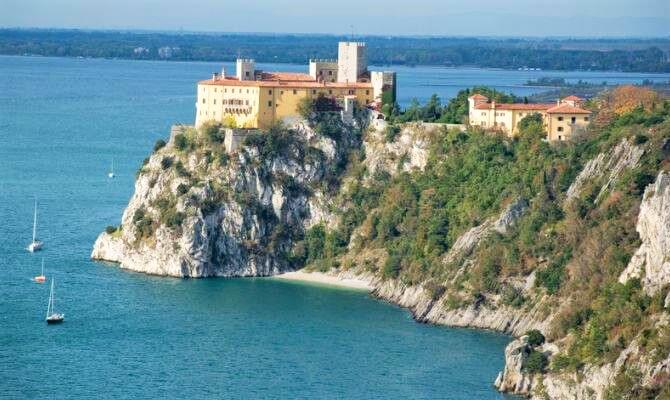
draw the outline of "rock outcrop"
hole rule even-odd
[[[116,262],[123,268],[145,273],[181,277],[239,276],[269,276],[292,268],[286,256],[292,245],[292,234],[303,232],[305,228],[329,217],[322,183],[352,147],[358,146],[355,126],[341,126],[342,134],[338,141],[318,135],[301,123],[285,137],[276,138],[274,154],[260,154],[257,147],[247,146],[232,154],[226,163],[210,160],[211,148],[182,151],[175,148],[175,134],[165,147],[153,154],[138,176],[134,193],[123,215],[119,229],[112,233],[102,233],[96,240],[91,258]],[[169,223],[177,214],[181,220],[178,227]],[[291,232],[286,232],[285,226],[291,227]]]
[[[516,222],[522,215],[529,205],[525,199],[518,199],[507,206],[505,210],[496,218],[490,218],[480,225],[472,228],[459,237],[444,258],[444,263],[451,263],[468,256],[477,246],[480,242],[494,232],[505,234]]]
[[[634,168],[638,165],[640,159],[644,153],[644,147],[633,144],[633,139],[622,139],[620,143],[609,152],[601,153],[587,163],[575,180],[568,189],[566,195],[566,201],[569,201],[579,196],[587,184],[591,182],[601,182],[601,187],[596,199],[596,203],[607,193],[624,171]]]
[[[495,381],[494,386],[500,391],[509,393],[526,395],[530,394],[534,378],[532,374],[529,374],[523,371],[524,364],[528,357],[531,353],[532,349],[528,342],[528,337],[525,335],[509,343],[505,350],[505,365],[504,370],[500,372]]]
[[[670,284],[670,172],[661,171],[654,182],[645,189],[636,227],[642,243],[639,248],[631,259],[626,269],[619,278],[622,283],[633,277],[641,278],[642,283],[646,292],[653,295],[665,286]]]

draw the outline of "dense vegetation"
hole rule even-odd
[[[573,40],[567,39],[505,39],[390,37],[369,36],[356,38],[368,42],[370,64],[474,66],[502,68],[531,67],[556,70],[614,70],[644,72],[670,72],[670,63],[667,57],[670,41],[666,39],[604,40],[592,39]],[[229,34],[194,34],[61,30],[28,30],[4,29],[0,32],[0,55],[33,55],[75,57],[102,57],[107,58],[233,61],[237,54],[263,62],[305,63],[308,58],[336,58],[337,41],[349,39],[337,36],[317,35]]]
[[[468,112],[468,97],[476,93],[483,95],[499,103],[524,102],[528,102],[528,99],[517,97],[511,94],[507,94],[485,86],[477,86],[470,89],[462,90],[444,106],[438,95],[433,94],[425,104],[421,105],[417,99],[413,99],[408,107],[403,110],[396,104],[395,105],[385,104],[382,109],[388,120],[392,124],[416,121],[433,122],[457,124],[465,123]]]
[[[396,278],[407,284],[423,284],[450,308],[471,304],[500,303],[519,308],[534,306],[541,298],[547,309],[559,313],[547,335],[550,340],[564,339],[562,351],[550,365],[540,352],[534,352],[524,367],[527,371],[579,371],[586,364],[598,364],[612,361],[633,339],[642,335],[644,348],[655,358],[670,353],[670,329],[654,329],[653,316],[662,312],[667,289],[652,297],[645,294],[638,279],[622,284],[617,280],[640,243],[635,229],[642,193],[662,169],[670,170],[670,103],[645,88],[621,87],[594,100],[598,107],[598,115],[588,134],[571,143],[551,144],[545,141],[541,120],[531,116],[522,121],[519,138],[511,139],[478,131],[445,131],[432,139],[430,158],[424,171],[398,173],[395,177],[382,173],[365,180],[367,172],[360,161],[353,161],[349,169],[352,179],[341,199],[340,223],[336,228],[319,226],[306,233],[308,260],[314,268],[346,267],[365,254],[373,254],[379,261],[364,262],[363,267],[387,279]],[[638,167],[624,173],[605,195],[599,196],[604,181],[591,181],[575,200],[565,201],[566,191],[586,162],[599,153],[610,149],[625,138],[646,149]],[[448,264],[443,257],[461,234],[500,212],[503,207],[517,199],[525,199],[530,207],[508,235],[493,234],[473,254],[474,263],[462,270],[460,260]],[[536,278],[532,294],[524,296],[511,282],[525,277],[534,271]],[[640,384],[629,376],[622,376],[617,384],[632,390]],[[534,332],[529,336],[535,346],[545,339]]]

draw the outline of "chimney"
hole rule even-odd
[[[494,109],[496,108],[496,104],[495,100],[492,100],[491,103],[491,108]]]
[[[217,81],[218,79],[218,75],[217,73],[213,73],[212,75],[212,79],[213,81]]]

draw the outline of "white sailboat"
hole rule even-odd
[[[33,252],[37,251],[41,249],[44,243],[36,239],[37,216],[37,200],[35,200],[34,211],[33,233],[32,238],[32,242],[28,245],[27,249],[29,252]]]
[[[55,279],[52,278],[50,292],[49,301],[46,316],[46,322],[49,324],[61,323],[64,319],[64,314],[55,312],[55,304],[54,289]]]
[[[114,170],[114,161],[112,158],[111,168],[109,174],[108,172],[108,176],[111,180],[112,179],[115,177]]]
[[[44,283],[46,280],[46,278],[44,274],[44,260],[42,257],[41,273],[40,275],[33,278],[34,282],[39,283]]]

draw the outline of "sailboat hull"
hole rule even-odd
[[[33,252],[35,252],[41,250],[43,246],[43,243],[40,241],[35,241],[28,245],[27,250],[32,253]]]
[[[59,317],[51,317],[46,319],[47,324],[59,324],[63,322],[64,320],[65,319],[61,316]]]

